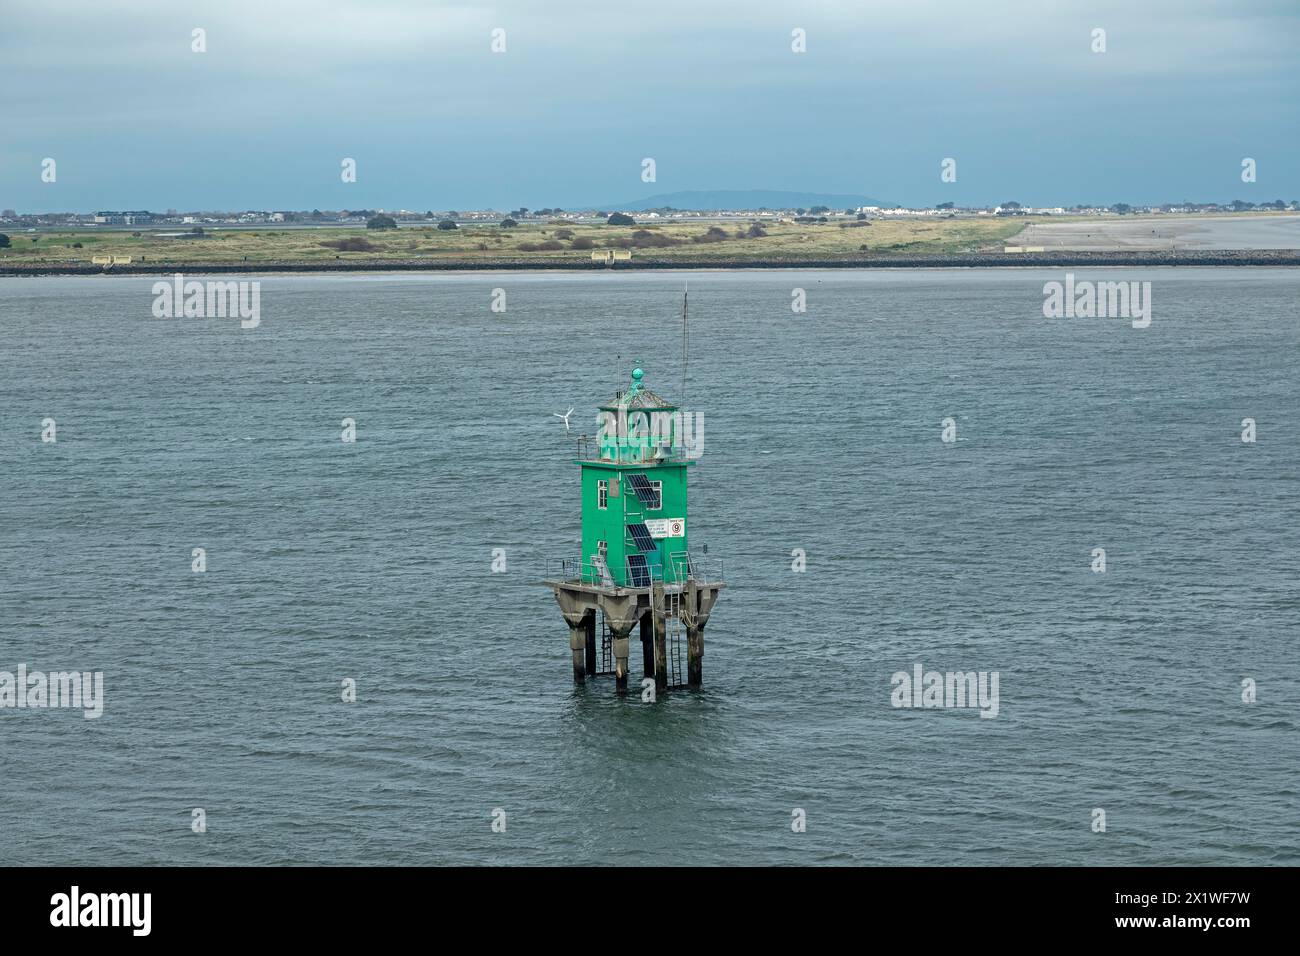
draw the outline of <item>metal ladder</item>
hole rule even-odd
[[[679,688],[685,685],[682,661],[682,642],[681,599],[681,590],[669,591],[665,588],[664,599],[664,624],[666,633],[668,674],[667,683],[669,688]]]
[[[612,659],[612,635],[604,614],[600,612],[600,665],[597,672],[598,676],[612,674],[614,670]]]

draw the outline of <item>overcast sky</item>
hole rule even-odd
[[[771,189],[863,194],[903,203],[1050,204],[1300,198],[1300,0],[1119,0],[1113,3],[1028,0],[813,0],[801,3],[760,0],[525,0],[492,4],[438,0],[0,0],[0,208],[34,211],[113,209],[210,209],[574,207],[693,189]],[[940,182],[940,162],[957,160],[957,182]],[[357,160],[357,182],[341,182],[340,161]],[[1257,183],[1240,181],[1245,156],[1257,161]],[[791,52],[791,30],[806,30],[807,53]],[[195,27],[206,29],[207,53],[190,51]],[[506,53],[490,51],[492,29],[505,29]],[[40,181],[45,157],[57,161],[57,182]],[[641,182],[645,157],[655,158],[657,182]],[[1106,53],[1093,53],[1091,32],[1106,30]]]

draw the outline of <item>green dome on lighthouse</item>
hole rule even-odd
[[[610,403],[599,407],[603,411],[616,411],[621,407],[631,410],[641,409],[648,410],[675,411],[678,406],[652,391],[643,383],[644,369],[637,367],[631,373],[631,386],[625,391],[618,391]]]

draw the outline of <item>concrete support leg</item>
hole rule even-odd
[[[596,610],[592,610],[584,617],[583,624],[585,639],[585,670],[587,675],[595,676],[598,668],[598,660],[596,638]]]
[[[687,629],[688,673],[688,687],[699,687],[702,683],[702,661],[704,650],[703,633],[704,627],[695,627]]]
[[[701,589],[693,578],[687,581],[684,598],[688,614],[687,643],[687,675],[689,687],[699,687],[702,683],[702,660],[704,652],[703,632],[718,594],[716,590],[707,588]]]
[[[668,666],[666,632],[666,620],[660,615],[656,615],[653,622],[654,640],[654,677],[657,691],[667,690],[668,680]]]
[[[643,676],[648,678],[654,676],[653,618],[652,613],[645,613],[640,620],[640,636],[643,654]]]
[[[573,678],[576,685],[585,683],[586,669],[585,657],[586,641],[586,629],[580,625],[570,628],[570,644],[572,656]]]
[[[628,685],[630,635],[640,616],[636,595],[631,593],[601,594],[598,599],[606,622],[610,630],[611,644],[615,665],[616,690],[625,691]]]
[[[613,632],[611,642],[615,665],[616,691],[626,691],[628,686],[629,655],[630,647],[630,629],[621,633]]]
[[[584,683],[586,674],[594,673],[595,654],[588,636],[594,626],[596,609],[595,603],[590,596],[574,589],[556,585],[554,594],[570,631],[570,644],[574,679],[575,683]]]

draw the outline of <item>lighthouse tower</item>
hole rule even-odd
[[[612,672],[619,690],[627,688],[631,632],[639,627],[645,676],[653,678],[658,689],[701,684],[704,628],[723,584],[720,568],[709,568],[689,549],[687,505],[688,471],[695,463],[686,421],[677,408],[644,385],[642,369],[633,370],[630,386],[600,408],[601,433],[594,439],[580,438],[578,459],[581,475],[581,555],[552,563],[545,583],[552,589],[569,626],[574,678],[580,684],[589,676]],[[686,669],[682,668],[684,642]]]

